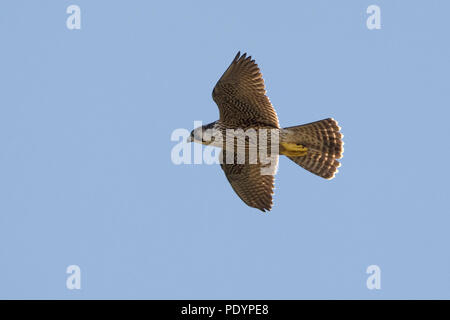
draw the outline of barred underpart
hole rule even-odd
[[[299,157],[288,157],[293,161],[307,170],[321,177],[328,179],[332,179],[338,171],[340,163],[337,159],[342,158],[343,152],[343,136],[340,132],[340,128],[333,118],[326,119],[299,126],[291,127],[283,129],[282,141],[300,144],[308,148],[307,155]]]

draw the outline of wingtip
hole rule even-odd
[[[268,213],[270,212],[272,208],[272,204],[269,205],[271,206],[255,207],[255,208],[263,212],[264,213]]]
[[[252,56],[251,55],[247,55],[247,54],[245,51],[242,55],[241,52],[242,51],[238,51],[233,61],[235,62],[239,62],[248,61],[255,62],[255,60],[252,60]]]

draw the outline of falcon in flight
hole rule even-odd
[[[269,99],[266,95],[265,85],[259,67],[251,57],[238,52],[231,64],[219,80],[213,90],[212,96],[219,109],[219,120],[197,128],[192,131],[187,141],[222,147],[221,166],[229,182],[236,193],[248,206],[256,208],[264,212],[271,209],[274,184],[274,177],[278,163],[278,155],[284,155],[305,169],[325,179],[332,179],[337,172],[343,152],[343,143],[340,128],[335,120],[330,118],[302,125],[285,128],[280,128],[277,115]],[[221,137],[227,136],[227,130],[240,130],[257,134],[265,130],[272,133],[263,143],[260,139],[256,149],[276,141],[276,151],[270,154],[275,169],[265,173],[261,170],[268,165],[261,160],[258,152],[256,161],[250,161],[248,154],[239,162],[235,153],[237,147],[236,138],[232,137],[234,145],[226,143],[215,139],[217,135],[206,134],[208,130],[215,130],[222,133]],[[249,151],[252,145],[251,139],[239,140],[244,142],[244,150]],[[225,155],[232,149],[232,162]]]

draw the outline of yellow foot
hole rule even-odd
[[[281,145],[280,152],[282,154],[291,157],[295,157],[306,156],[307,154],[308,148],[304,147],[303,145],[292,143],[283,143],[283,142],[279,144]]]

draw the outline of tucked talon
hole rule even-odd
[[[287,156],[291,157],[295,157],[306,156],[308,151],[308,148],[300,144],[292,143],[281,143],[281,148],[280,153]]]

